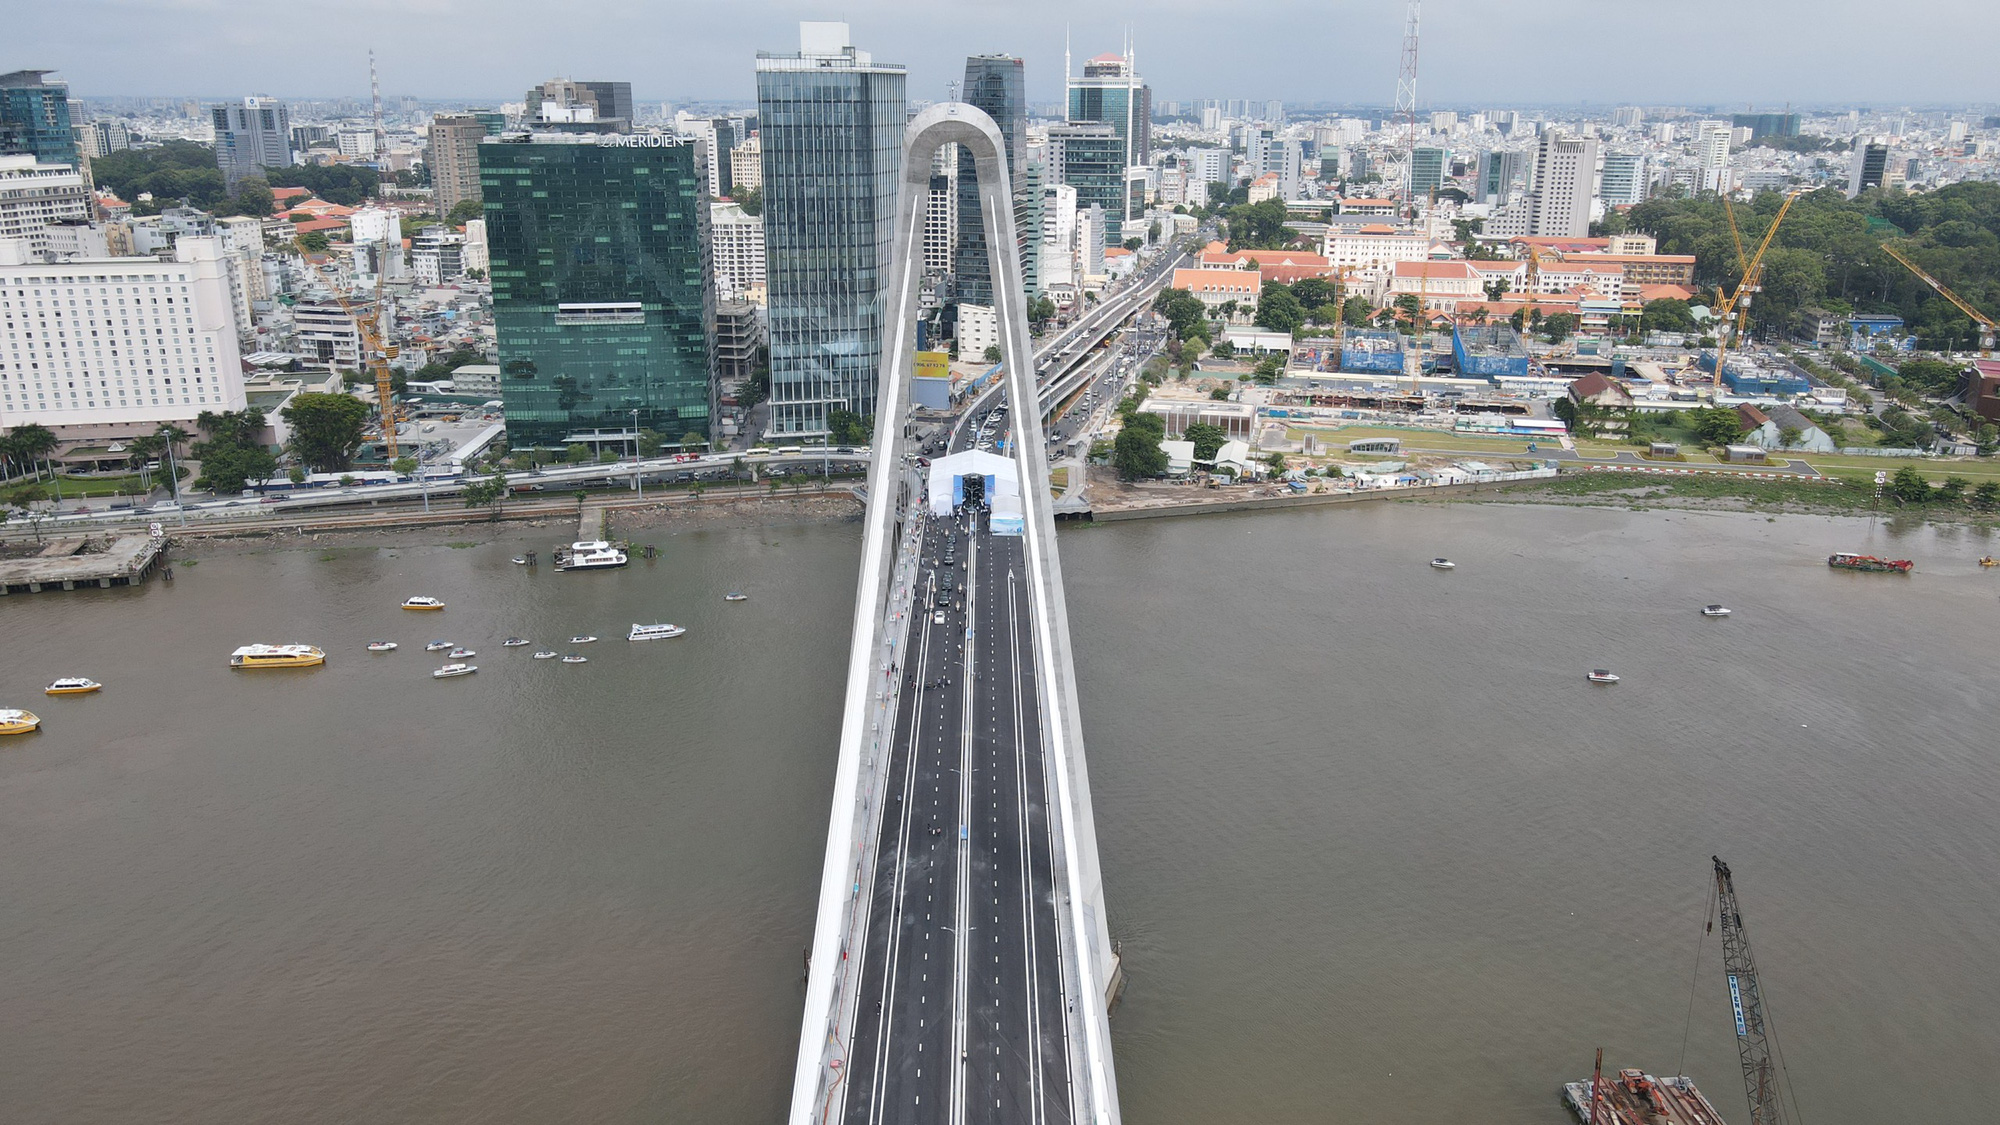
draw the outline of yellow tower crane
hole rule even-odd
[[[373,374],[378,397],[378,408],[387,461],[393,463],[399,456],[393,395],[392,375],[388,363],[398,355],[397,346],[384,341],[379,330],[379,318],[382,307],[382,283],[386,270],[377,265],[373,311],[365,314],[356,309],[342,293],[341,287],[313,262],[309,251],[295,239],[294,246],[302,260],[328,289],[341,309],[354,321],[366,358],[364,362]]]
[[[1787,194],[1777,214],[1747,264],[1736,290],[1722,301],[1718,316],[1722,323],[1711,385],[1719,388],[1722,384],[1726,355],[1733,338],[1740,334],[1747,317],[1753,293],[1759,291],[1764,258],[1778,229],[1792,205],[1805,189],[1799,188]]]
[[[1978,326],[1978,342],[1982,356],[1989,357],[1995,346],[1996,323],[1958,295],[1929,273],[1921,268],[1886,241],[1880,245],[1883,251],[1946,299]]]

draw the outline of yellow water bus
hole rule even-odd
[[[255,644],[237,648],[231,655],[231,666],[240,669],[269,668],[292,668],[316,666],[325,663],[325,654],[320,647],[300,644],[272,645]]]

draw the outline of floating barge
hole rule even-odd
[[[1659,1078],[1634,1068],[1603,1076],[1600,1087],[1600,1104],[1595,1125],[1725,1125],[1714,1107],[1687,1076]],[[1562,1099],[1580,1125],[1591,1125],[1591,1080],[1565,1083]]]
[[[39,592],[52,589],[71,590],[88,587],[101,588],[141,584],[161,560],[166,541],[148,536],[122,536],[101,552],[83,553],[84,539],[62,539],[51,542],[39,556],[0,560],[0,595]]]

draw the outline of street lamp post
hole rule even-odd
[[[635,491],[639,497],[643,499],[643,485],[640,467],[639,451],[637,447],[639,438],[638,423],[638,410],[633,408],[630,412],[632,419],[632,441],[634,456],[634,469]]]

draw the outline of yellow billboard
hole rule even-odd
[[[934,351],[917,351],[915,355],[915,377],[923,378],[949,379],[949,353]]]

